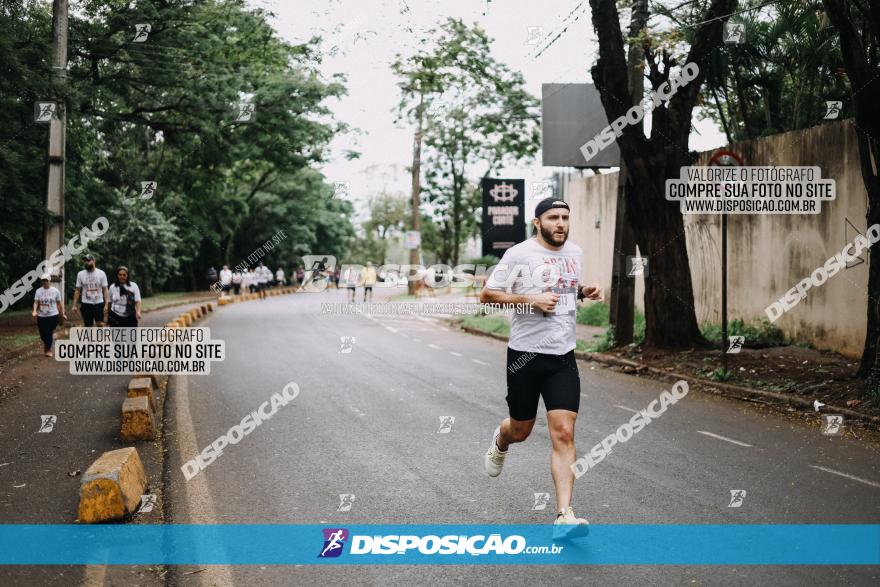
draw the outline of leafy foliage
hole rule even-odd
[[[469,26],[459,19],[450,18],[430,32],[431,49],[422,51],[408,58],[398,57],[391,68],[401,79],[402,98],[398,111],[401,118],[414,123],[424,134],[426,153],[424,158],[425,196],[442,239],[440,249],[436,251],[441,262],[458,264],[461,244],[469,237],[477,234],[481,202],[477,178],[488,176],[497,169],[534,156],[539,148],[539,117],[533,112],[539,102],[525,90],[523,76],[497,61],[491,55],[491,39],[477,25]]]
[[[70,14],[69,66],[66,86],[58,89],[67,114],[66,227],[70,237],[101,215],[111,218],[111,228],[99,246],[101,267],[128,262],[134,271],[167,288],[196,288],[209,265],[238,264],[280,230],[287,235],[265,260],[268,264],[289,266],[299,262],[299,255],[317,250],[341,257],[353,233],[350,203],[331,198],[333,191],[315,167],[323,161],[330,138],[347,128],[335,122],[324,100],[344,94],[344,79],[324,79],[318,70],[317,39],[295,46],[278,39],[263,9],[250,9],[243,0],[211,0],[203,2],[134,3],[82,0]],[[0,85],[0,182],[3,238],[16,246],[15,255],[0,254],[0,277],[6,284],[36,265],[43,256],[41,235],[44,215],[46,126],[32,124],[34,101],[50,95],[51,3],[28,2],[21,7],[7,1],[0,13],[0,47],[4,55]],[[147,202],[130,205],[144,181],[157,182],[156,194]],[[151,23],[147,41],[134,43],[135,23]],[[249,121],[240,117],[241,104],[251,104],[255,113]]]

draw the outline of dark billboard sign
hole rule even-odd
[[[526,238],[525,222],[525,181],[521,179],[510,179],[482,178],[482,255],[493,255],[500,258],[507,249],[520,242]]]

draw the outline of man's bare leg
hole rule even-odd
[[[577,413],[572,411],[559,409],[547,412],[549,430],[552,444],[551,471],[555,486],[557,502],[557,511],[562,511],[570,506],[573,491],[574,475],[571,468],[576,459],[576,451],[574,441],[574,429]]]
[[[522,442],[527,439],[530,434],[535,423],[535,419],[523,421],[507,418],[502,421],[500,428],[500,432],[496,444],[501,451],[507,451],[510,444],[515,443]]]

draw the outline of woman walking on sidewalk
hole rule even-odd
[[[121,266],[117,269],[115,282],[109,287],[110,304],[108,322],[111,327],[137,327],[138,322],[141,318],[141,296],[137,284],[129,281],[128,268]]]
[[[44,352],[47,357],[53,357],[52,347],[54,340],[54,331],[58,325],[59,315],[64,319],[66,319],[62,297],[58,289],[51,285],[51,274],[44,274],[41,278],[42,286],[35,292],[32,314],[36,319],[39,333],[44,345]]]

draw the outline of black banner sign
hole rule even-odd
[[[521,179],[510,179],[482,178],[482,255],[493,255],[500,258],[507,249],[524,240],[526,236],[525,225],[525,181]]]

